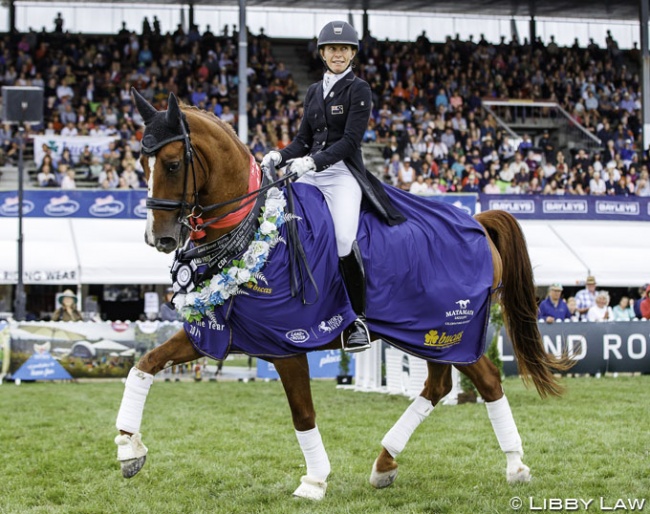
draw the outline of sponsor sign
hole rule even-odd
[[[85,147],[88,146],[93,155],[102,156],[109,151],[109,143],[119,140],[119,136],[71,136],[49,135],[33,135],[34,147],[34,160],[37,166],[41,165],[45,152],[45,148],[48,148],[53,160],[57,163],[64,149],[68,149],[72,158],[76,164]]]
[[[500,195],[496,197],[489,195],[480,195],[481,211],[493,209],[505,210],[520,219],[609,220],[644,221],[650,221],[650,198],[642,197],[618,197],[578,196],[513,195]]]
[[[566,350],[576,363],[570,373],[591,374],[610,372],[633,372],[650,373],[650,323],[642,321],[633,321],[629,322],[611,322],[589,323],[577,322],[546,324],[539,324],[547,352],[558,355]],[[518,375],[512,344],[503,329],[499,338],[499,347],[504,365],[504,372],[507,376]],[[487,337],[490,342],[495,330],[490,325]]]
[[[311,378],[334,378],[340,374],[339,368],[340,358],[340,350],[330,350],[326,351],[319,351],[308,353],[308,360]],[[268,379],[279,379],[279,376],[272,363],[258,359],[257,362],[257,377]],[[356,356],[351,354],[349,369],[350,375],[355,375],[355,370]]]

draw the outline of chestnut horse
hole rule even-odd
[[[239,140],[231,127],[212,114],[179,103],[174,95],[170,95],[167,111],[158,111],[134,90],[136,105],[145,123],[142,163],[148,185],[148,213],[145,236],[146,243],[167,254],[183,248],[193,234],[197,234],[199,247],[222,241],[241,226],[248,212],[260,208],[254,201],[267,189],[246,145]],[[487,311],[490,299],[500,303],[508,333],[512,341],[521,376],[534,384],[540,396],[560,395],[562,391],[552,371],[568,369],[568,359],[545,353],[537,324],[537,309],[531,264],[522,232],[514,217],[502,211],[488,211],[468,219],[475,224],[486,249],[491,274],[486,291]],[[129,374],[116,425],[120,432],[115,441],[123,475],[128,478],[134,476],[144,465],[147,452],[139,433],[145,401],[154,375],[168,367],[194,360],[209,353],[192,338],[207,324],[220,329],[222,320],[209,308],[197,325],[188,324],[163,344],[145,354]],[[315,419],[306,351],[338,348],[340,343],[333,340],[297,353],[265,358],[273,363],[282,382],[289,404],[298,441],[305,458],[307,471],[293,495],[316,500],[324,498],[330,465]],[[396,479],[398,465],[396,459],[417,427],[451,389],[451,367],[455,362],[427,358],[428,377],[420,394],[382,440],[382,449],[372,467],[370,482],[376,488],[388,487]],[[508,482],[527,482],[530,478],[530,470],[522,461],[522,443],[502,385],[499,371],[483,353],[485,334],[482,342],[473,342],[481,351],[473,362],[457,366],[473,383],[486,403],[489,417],[501,448],[506,455],[506,477]],[[195,269],[171,270],[178,293],[189,293],[184,289]],[[233,304],[248,296],[235,296],[244,286],[231,289]],[[250,324],[257,322],[255,311],[247,317]],[[393,340],[388,342],[402,348],[409,347]],[[278,255],[280,246],[271,250],[270,256]],[[215,274],[225,267],[222,261]],[[456,302],[464,307],[467,301]]]

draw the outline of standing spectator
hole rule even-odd
[[[640,312],[641,318],[646,319],[650,319],[650,284],[645,289],[643,298],[638,302],[640,305]]]
[[[576,295],[577,309],[582,319],[586,319],[587,312],[591,306],[595,305],[596,293],[596,280],[594,276],[587,276],[585,289],[578,291]]]
[[[570,319],[573,321],[579,321],[580,316],[577,310],[577,305],[576,298],[572,296],[573,297],[570,297],[566,300],[568,309],[570,314]]]
[[[630,300],[628,296],[622,296],[618,304],[612,309],[613,317],[613,321],[629,321],[635,318],[634,308],[630,304]]]
[[[82,321],[82,316],[76,306],[77,298],[71,289],[67,289],[59,296],[58,300],[61,306],[52,314],[52,321]]]
[[[586,319],[589,321],[613,321],[613,316],[612,309],[609,305],[610,297],[607,291],[603,290],[596,292],[595,301],[595,305],[592,305],[588,310]]]
[[[563,288],[561,284],[556,283],[549,286],[547,297],[539,304],[538,319],[546,322],[547,323],[554,323],[556,319],[566,320],[571,318],[571,314],[565,300],[561,298]]]

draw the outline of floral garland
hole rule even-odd
[[[214,318],[214,308],[224,304],[228,298],[241,294],[248,294],[239,287],[243,285],[257,284],[259,279],[266,284],[266,279],[260,271],[265,264],[271,249],[280,242],[285,242],[279,233],[279,229],[288,219],[299,219],[298,217],[285,213],[286,200],[282,191],[274,187],[267,191],[265,203],[261,210],[260,225],[253,238],[248,248],[239,260],[233,260],[230,266],[223,268],[221,272],[199,285],[195,291],[185,294],[180,294],[175,296],[173,303],[184,319],[190,322],[199,321],[204,317]]]

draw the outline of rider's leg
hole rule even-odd
[[[321,172],[311,172],[304,175],[299,181],[316,186],[323,194],[332,217],[336,236],[337,250],[339,258],[339,266],[352,307],[358,317],[345,331],[342,338],[344,350],[352,352],[365,350],[369,347],[370,337],[365,321],[366,293],[366,281],[363,263],[356,240],[362,193],[358,182],[344,164],[340,162]]]

